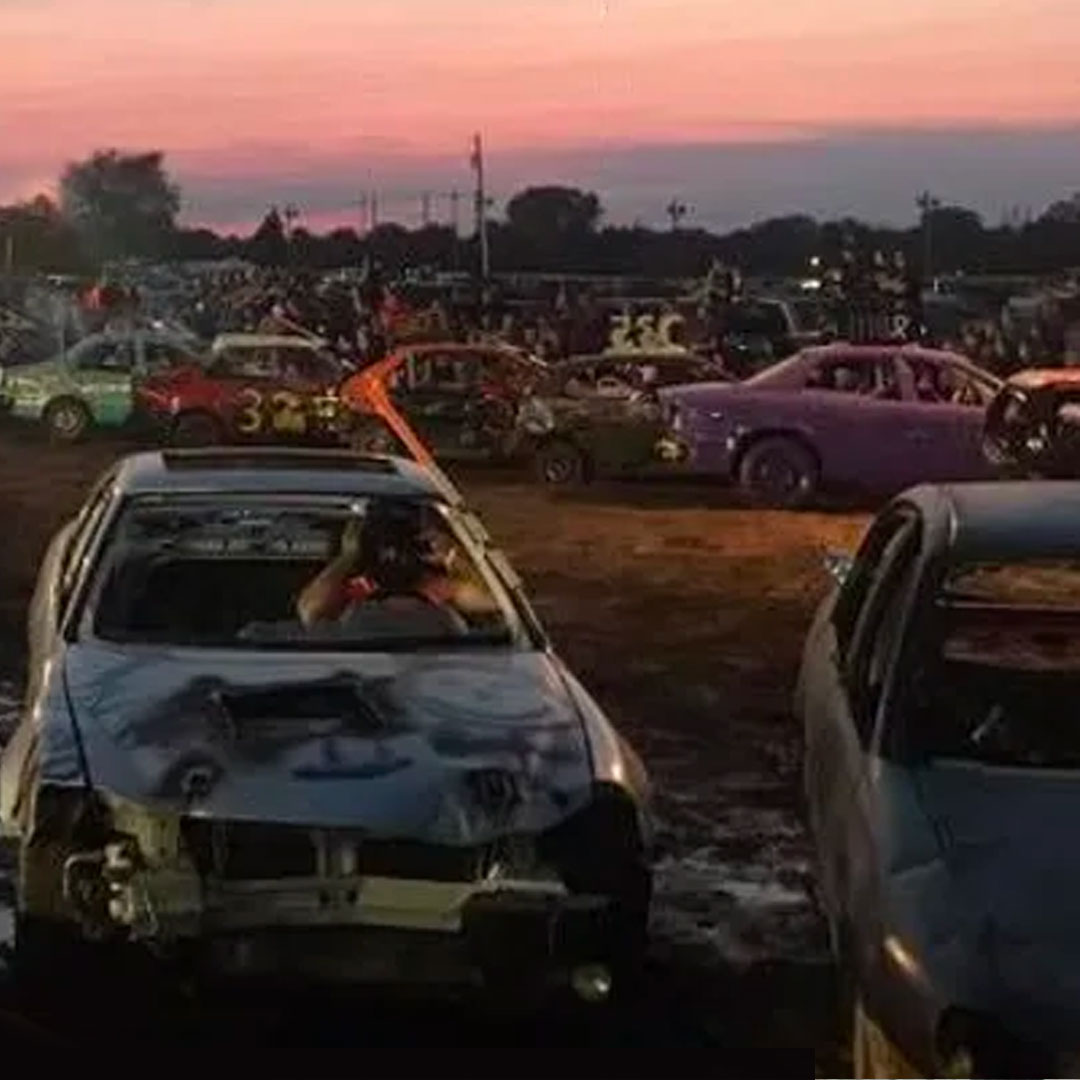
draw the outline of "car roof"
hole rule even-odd
[[[248,333],[223,333],[214,338],[212,348],[214,352],[229,348],[280,348],[291,347],[318,351],[322,346],[322,342],[295,335]]]
[[[544,364],[542,360],[523,349],[504,342],[490,341],[473,343],[454,341],[425,341],[414,343],[404,342],[394,348],[394,353],[415,355],[433,352],[443,353],[476,354],[496,354],[526,361],[531,363]]]
[[[952,561],[987,561],[1005,559],[1080,558],[1080,481],[1060,480],[1020,480],[920,486],[905,493],[899,498],[917,506],[928,520],[946,523],[945,542]]]
[[[847,358],[871,360],[886,354],[963,364],[970,367],[975,367],[965,356],[955,352],[906,343],[852,344],[841,342],[835,342],[825,345],[809,346],[801,350],[798,355],[820,359],[824,359],[841,356]]]
[[[1057,385],[1068,386],[1080,384],[1080,369],[1074,368],[1041,369],[1035,368],[1022,371],[1010,376],[1007,382],[1009,386],[1030,390],[1040,389]]]
[[[424,467],[405,458],[387,455],[366,455],[347,450],[224,447],[209,449],[158,450],[131,454],[121,460],[116,476],[116,485],[126,495],[169,494],[240,494],[340,496],[376,496],[426,498],[460,505],[461,496],[451,484]]]
[[[571,356],[557,364],[557,369],[562,369],[574,365],[582,366],[603,362],[640,363],[659,364],[679,360],[704,360],[706,359],[688,349],[683,351],[654,352],[629,350],[625,351],[615,351]]]

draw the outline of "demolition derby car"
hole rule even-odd
[[[657,452],[681,471],[734,483],[755,501],[776,506],[806,505],[824,492],[855,491],[892,495],[915,483],[978,480],[991,476],[981,447],[985,409],[1001,386],[1000,380],[953,353],[914,347],[839,344],[805,349],[742,382],[674,387],[660,390],[668,427]]]
[[[1077,1076],[1080,1065],[1077,1043],[1080,973],[1076,960],[1080,874],[1074,824],[1080,811],[1080,731],[1075,720],[1080,685],[1080,483],[1035,481],[918,487],[893,500],[873,522],[854,559],[835,555],[830,563],[839,584],[820,606],[806,643],[795,705],[805,729],[805,793],[817,851],[819,891],[853,1016],[855,1077],[936,1077]]]
[[[93,427],[119,428],[139,419],[138,385],[142,378],[197,364],[198,345],[190,336],[164,327],[107,331],[86,337],[48,360],[0,370],[0,413],[6,412],[14,419],[40,423],[54,442],[79,442]]]
[[[543,381],[522,402],[517,413],[521,454],[532,462],[534,474],[541,482],[554,485],[577,483],[603,475],[647,472],[651,468],[664,467],[657,459],[656,446],[664,432],[663,415],[656,394],[661,388],[695,383],[727,381],[730,377],[714,362],[686,350],[654,353],[640,351],[573,357],[552,367]]]
[[[142,380],[135,389],[138,409],[153,420],[168,442],[183,448],[230,443],[263,443],[340,444],[342,409],[337,389],[353,370],[312,340],[294,335],[230,334],[215,339],[209,359],[178,366]]]
[[[983,435],[983,451],[994,471],[1003,477],[1036,477],[1064,479],[1080,477],[1080,370],[1066,368],[1026,370],[1010,377],[995,397],[987,411]]]
[[[389,413],[396,412],[441,461],[508,461],[521,453],[521,433],[517,423],[521,406],[548,375],[548,365],[527,353],[505,345],[443,342],[399,346],[382,360],[365,369],[342,388],[342,396],[352,415],[352,444],[358,448],[381,452],[397,449],[401,442],[400,425]]]
[[[651,822],[646,774],[636,755],[553,651],[510,565],[452,487],[416,463],[352,452],[267,449],[165,450],[128,456],[101,477],[78,516],[57,534],[46,554],[29,617],[30,652],[27,708],[0,761],[0,821],[18,844],[16,967],[32,987],[108,955],[154,957],[153,968],[224,977],[267,975],[317,980],[486,988],[507,999],[571,987],[587,1001],[604,997],[632,973],[645,936],[650,896]]]

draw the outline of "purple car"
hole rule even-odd
[[[956,354],[908,346],[832,346],[807,348],[743,382],[672,387],[659,391],[668,421],[668,434],[659,446],[660,454],[688,471],[733,481],[758,501],[779,506],[806,505],[818,492],[849,490],[888,495],[917,483],[973,480],[990,476],[981,445],[985,409],[1003,383]]]

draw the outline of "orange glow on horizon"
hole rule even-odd
[[[0,73],[0,108],[4,131],[0,184],[22,186],[97,147],[162,148],[178,172],[222,177],[260,166],[300,174],[324,158],[335,163],[445,157],[464,162],[469,133],[481,128],[493,148],[516,150],[615,144],[791,140],[834,129],[1058,124],[1080,122],[1076,57],[1080,51],[1080,5],[1073,0],[906,0],[902,6],[877,8],[857,0],[780,0],[756,6],[728,0],[364,0],[29,0],[0,4],[0,38],[6,46]]]

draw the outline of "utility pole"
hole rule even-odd
[[[450,206],[450,223],[456,237],[460,234],[460,210],[461,192],[456,189],[448,192],[442,193],[445,198],[449,200]]]
[[[365,236],[369,230],[369,202],[367,193],[362,193],[359,198],[358,203],[360,219],[360,237]]]
[[[5,254],[4,259],[5,275],[9,282],[14,277],[15,239],[13,234],[9,233],[5,239]]]
[[[455,189],[442,194],[450,201],[451,227],[453,232],[452,265],[454,272],[458,271],[460,264],[460,206],[461,192]]]
[[[922,219],[923,245],[923,272],[924,286],[929,287],[933,280],[932,214],[942,207],[941,201],[933,196],[929,191],[925,191],[916,199],[916,204],[921,211]]]
[[[472,154],[470,162],[476,174],[475,207],[476,228],[480,247],[480,268],[481,280],[486,283],[490,273],[490,260],[487,227],[487,211],[488,203],[485,191],[485,175],[481,134],[477,133],[474,137]]]
[[[371,231],[375,231],[378,227],[378,197],[376,192],[372,191],[369,196]]]

